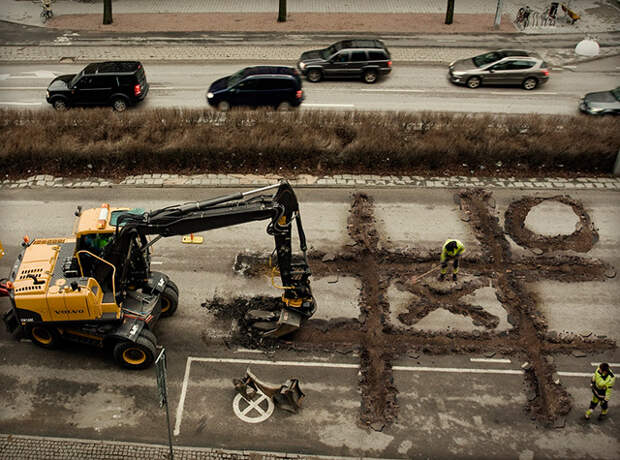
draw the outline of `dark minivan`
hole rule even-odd
[[[222,111],[226,111],[234,106],[261,107],[270,106],[280,110],[287,110],[292,107],[298,107],[304,99],[300,75],[295,68],[284,66],[255,66],[245,68],[232,75],[218,79],[210,85],[206,96],[208,104]]]
[[[112,106],[115,111],[123,111],[129,106],[134,105],[146,98],[149,88],[145,72],[141,63],[137,61],[109,61],[88,64],[80,73],[59,76],[52,81],[47,90],[46,100],[57,110],[61,110],[75,106]]]
[[[311,82],[317,82],[325,78],[360,78],[367,83],[375,83],[379,77],[390,73],[392,69],[392,63],[390,53],[382,41],[375,39],[351,39],[337,42],[324,49],[303,52],[297,63],[297,69]]]

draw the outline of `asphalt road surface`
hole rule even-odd
[[[245,349],[229,342],[234,323],[217,319],[200,304],[217,296],[225,300],[236,296],[277,295],[267,278],[246,278],[231,270],[236,254],[251,252],[268,255],[274,242],[265,232],[266,222],[256,222],[204,233],[203,245],[183,245],[177,236],[156,243],[153,268],[169,274],[178,284],[182,295],[178,312],[157,324],[158,342],[167,348],[169,397],[175,445],[376,458],[619,458],[618,395],[611,399],[609,420],[585,422],[581,418],[590,398],[589,377],[602,359],[620,370],[620,354],[616,348],[579,354],[551,353],[548,357],[575,406],[556,428],[544,428],[524,409],[532,396],[520,367],[527,357],[523,352],[502,353],[501,334],[512,327],[496,293],[492,279],[478,263],[463,263],[461,276],[466,280],[487,280],[463,300],[500,319],[489,332],[497,335],[499,348],[470,352],[439,354],[416,349],[398,356],[390,363],[399,411],[391,424],[361,428],[360,353],[352,346],[310,351]],[[110,357],[96,350],[66,346],[58,350],[43,350],[26,341],[17,342],[0,327],[0,432],[91,439],[107,439],[166,444],[165,412],[159,408],[154,369],[129,373],[116,367]],[[35,237],[69,236],[76,206],[97,207],[104,203],[149,209],[226,194],[233,190],[110,188],[106,189],[0,191],[0,238],[7,254],[0,262],[0,274],[7,275],[17,254],[23,233]],[[437,251],[444,238],[458,236],[473,255],[487,244],[461,215],[452,190],[407,189],[364,189],[374,201],[374,221],[381,246],[394,253]],[[541,260],[522,271],[525,292],[531,293],[554,334],[572,333],[620,339],[620,277],[562,282],[560,274],[550,280]],[[355,244],[347,229],[354,190],[313,188],[297,190],[310,250],[334,254]],[[568,193],[591,218],[599,238],[586,252],[558,251],[565,255],[620,267],[620,205],[615,191],[576,191]],[[279,384],[297,377],[306,396],[301,412],[293,414],[277,409],[265,420],[266,405],[248,409],[243,420],[233,413],[233,378],[242,378],[247,367],[267,382]],[[359,318],[363,284],[357,273],[327,273],[318,258],[312,284],[319,310],[307,325]],[[439,308],[413,326],[399,323],[399,314],[406,311],[408,293],[391,284],[385,291],[391,324],[417,331],[425,329],[445,338],[460,332],[486,331],[470,318]],[[571,208],[551,198],[530,212],[526,225],[537,232],[548,235],[571,233],[579,219]],[[492,196],[501,227],[509,205],[523,196],[549,198],[557,193],[497,189]],[[151,69],[152,81],[168,86],[168,65]],[[506,235],[514,257],[530,253]],[[8,298],[0,298],[0,313],[8,310]]]
[[[473,90],[452,84],[446,79],[446,66],[413,65],[397,64],[392,74],[372,86],[356,80],[344,81],[324,81],[314,85],[304,80],[305,101],[302,105],[303,109],[418,111],[441,111],[509,113],[576,114],[579,99],[587,92],[606,90],[616,87],[619,82],[617,65],[607,65],[610,61],[603,60],[600,64],[580,65],[573,69],[552,69],[550,81],[533,91],[525,91],[518,87],[484,87]],[[256,62],[237,63],[179,64],[150,64],[146,66],[147,76],[151,86],[150,92],[145,101],[133,110],[141,110],[157,107],[206,107],[205,93],[211,82]],[[33,65],[3,65],[0,71],[0,107],[40,109],[51,110],[45,100],[45,91],[49,82],[57,75],[80,72],[84,65],[37,64]]]

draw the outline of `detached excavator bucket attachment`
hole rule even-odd
[[[305,395],[300,388],[298,379],[289,379],[280,389],[274,396],[275,403],[281,408],[290,412],[295,413],[301,407],[301,403]]]

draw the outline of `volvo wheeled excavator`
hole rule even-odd
[[[111,349],[116,362],[124,368],[139,369],[150,367],[156,356],[156,337],[152,330],[159,318],[172,315],[177,310],[179,291],[175,283],[162,273],[151,270],[150,247],[162,237],[191,234],[253,221],[268,220],[267,233],[274,237],[275,249],[270,260],[275,261],[274,270],[279,271],[283,291],[280,311],[248,312],[248,321],[256,321],[256,333],[277,338],[295,331],[316,309],[309,282],[310,272],[306,255],[306,243],[297,198],[289,183],[283,181],[270,186],[201,201],[174,205],[146,212],[140,209],[112,208],[108,205],[83,211],[78,207],[74,236],[69,238],[24,239],[23,248],[12,269],[7,284],[11,308],[3,317],[10,333],[20,328],[35,344],[45,348],[54,348],[64,339]],[[296,224],[301,254],[292,254],[292,223]]]

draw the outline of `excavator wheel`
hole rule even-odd
[[[167,317],[171,316],[176,312],[178,305],[178,288],[176,288],[176,285],[169,283],[165,288],[161,295],[160,301],[161,303],[161,317]]]
[[[167,286],[171,287],[177,294],[178,297],[179,291],[178,286],[172,280],[168,280]]]
[[[156,346],[157,346],[157,338],[155,334],[151,331],[145,328],[143,328],[140,333],[140,336],[144,337],[151,342]]]
[[[29,335],[33,343],[41,347],[49,349],[57,348],[61,340],[60,334],[56,328],[41,325],[32,326],[29,330]]]
[[[128,369],[132,369],[136,370],[143,369],[150,367],[156,358],[156,348],[154,344],[144,336],[139,336],[136,340],[136,342],[126,341],[122,341],[116,344],[113,351],[113,355],[116,362],[121,366]]]

